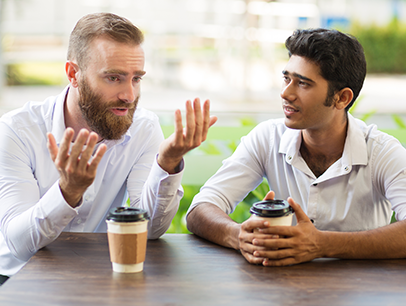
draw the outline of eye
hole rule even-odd
[[[285,83],[289,83],[290,81],[289,77],[288,77],[284,75],[283,74],[282,78]]]
[[[135,83],[139,83],[142,79],[142,77],[134,77],[133,80]]]
[[[310,85],[309,84],[303,81],[299,81],[299,85],[303,87],[306,86]]]
[[[116,76],[109,76],[108,79],[113,82],[115,82],[119,81],[119,78]]]

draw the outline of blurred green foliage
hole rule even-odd
[[[184,195],[180,202],[180,205],[177,213],[172,221],[171,225],[167,232],[168,233],[191,233],[187,230],[186,223],[186,213],[194,197],[200,190],[201,186],[183,185]],[[247,196],[236,208],[234,212],[229,215],[231,219],[239,223],[243,222],[251,216],[249,210],[253,203],[257,201],[262,200],[265,196],[269,189],[267,182],[264,180],[254,191],[250,192]]]
[[[358,39],[363,46],[367,62],[367,73],[374,73],[402,74],[406,73],[406,58],[404,54],[406,47],[406,25],[395,18],[388,24],[383,26],[373,25],[367,26],[354,23],[350,32]]]
[[[7,85],[11,86],[18,85],[62,85],[68,82],[64,73],[64,63],[54,62],[23,62],[6,65]]]

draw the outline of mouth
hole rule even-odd
[[[298,112],[300,111],[298,110],[293,107],[289,105],[285,105],[287,104],[283,105],[283,109],[285,114],[286,115],[288,116]]]
[[[120,116],[126,116],[128,112],[129,109],[127,108],[112,108],[110,109],[115,115]]]

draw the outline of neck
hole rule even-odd
[[[344,149],[344,146],[347,133],[348,119],[345,114],[345,120],[341,121],[340,123],[331,125],[332,128],[322,131],[306,130],[302,130],[302,141],[300,151],[302,157],[306,162],[309,167],[317,177],[321,175],[334,163],[341,157]]]
[[[345,114],[344,118],[331,125],[328,129],[320,130],[302,130],[302,146],[306,147],[310,154],[323,155],[327,156],[340,154],[341,155],[343,151],[347,132],[348,121],[347,114]]]

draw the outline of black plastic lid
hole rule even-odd
[[[130,207],[117,207],[112,209],[111,209],[108,214],[106,219],[110,221],[119,222],[133,222],[140,221],[149,220],[149,215],[147,211],[142,209]]]
[[[261,217],[279,217],[286,216],[293,213],[294,212],[292,208],[287,201],[283,200],[267,200],[263,201],[254,203],[250,209],[251,214],[254,214]]]

